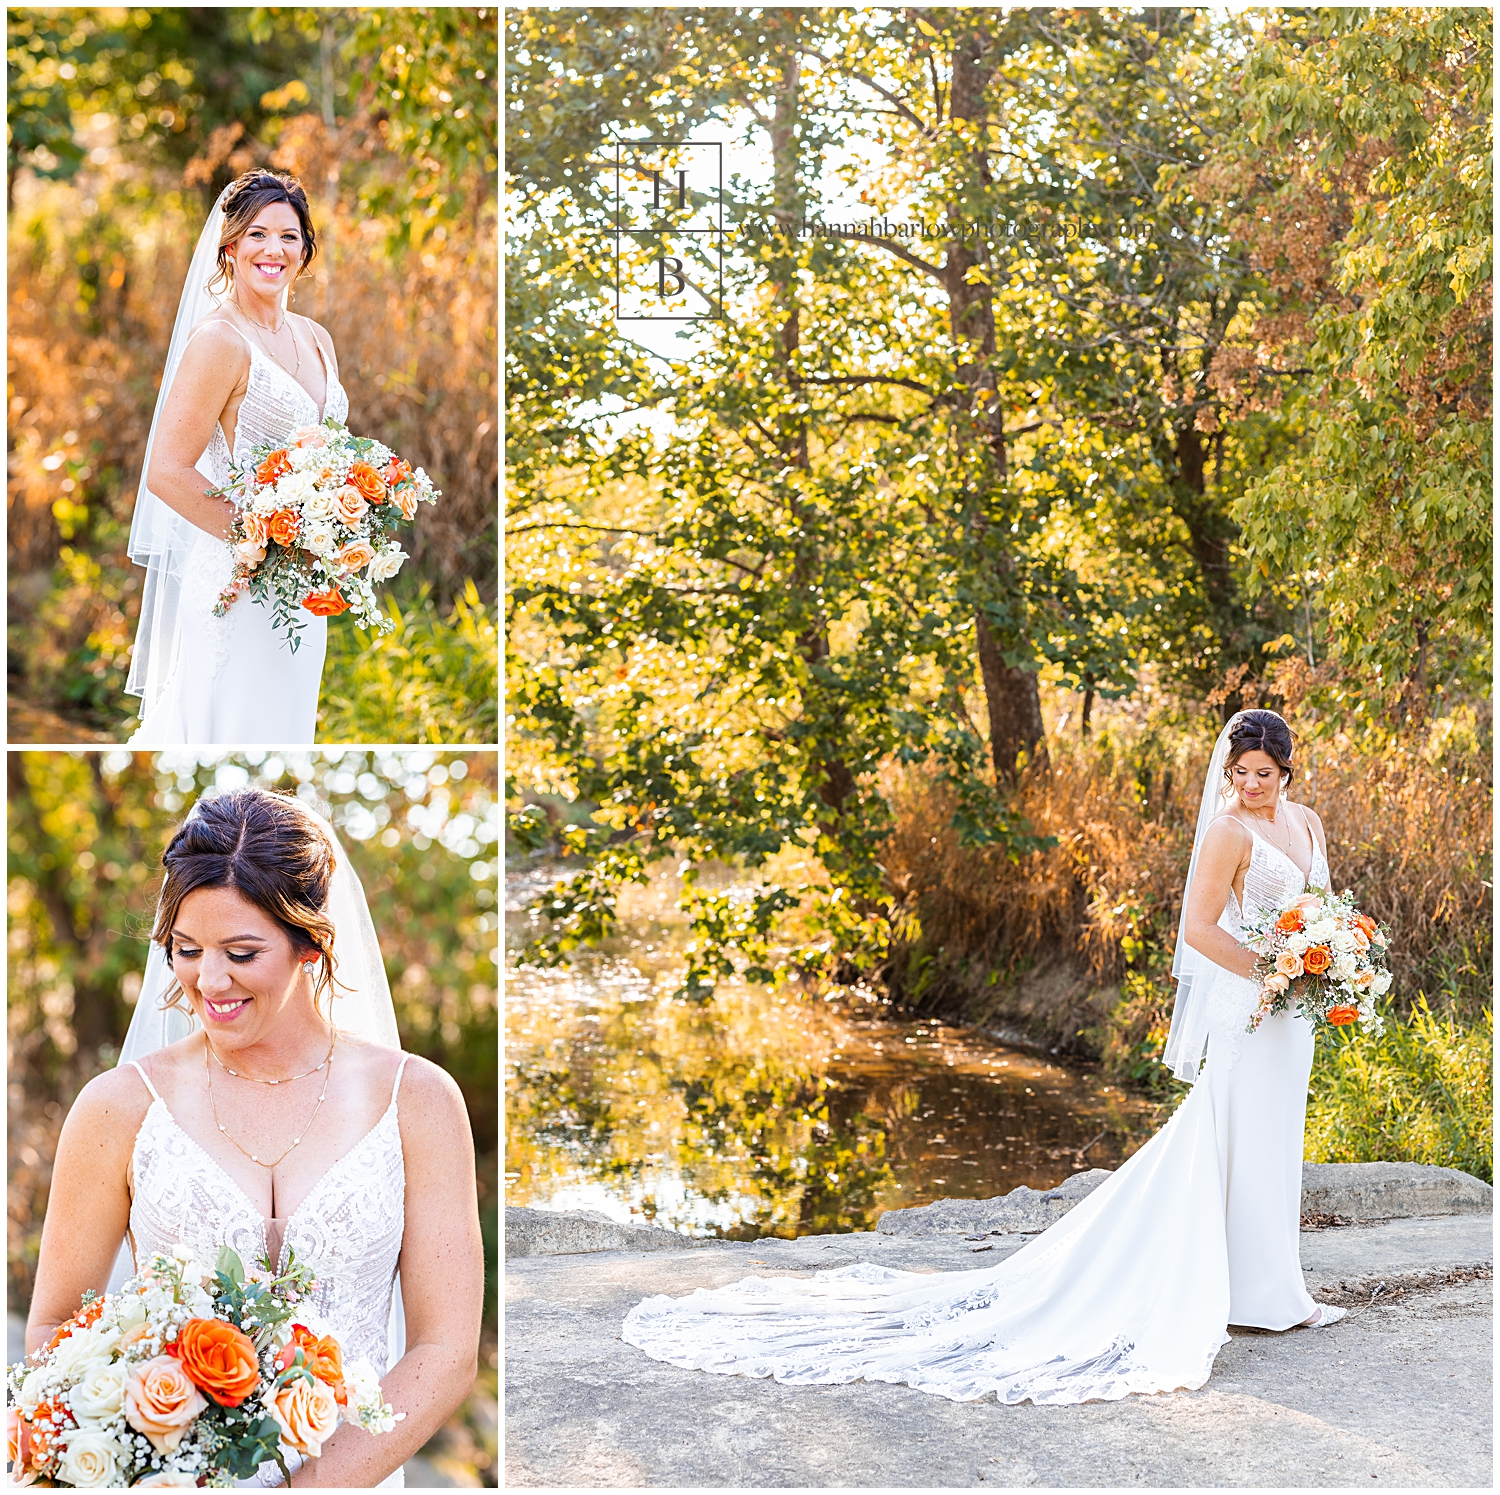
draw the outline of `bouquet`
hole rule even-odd
[[[1356,909],[1350,891],[1342,894],[1308,891],[1246,931],[1263,948],[1255,972],[1261,986],[1261,999],[1246,1028],[1253,1033],[1266,1016],[1295,1008],[1314,1025],[1346,1026],[1359,1020],[1375,1035],[1383,1029],[1373,999],[1388,992],[1392,979],[1387,962],[1389,936],[1384,927]]]
[[[212,1268],[198,1259],[192,1247],[180,1244],[169,1254],[156,1253],[116,1294],[85,1293],[81,1309],[59,1328],[47,1345],[7,1370],[8,1455],[12,1483],[83,1487],[231,1485],[273,1459],[288,1478],[285,1449],[314,1458],[340,1421],[354,1422],[372,1433],[388,1433],[403,1416],[385,1403],[374,1369],[366,1359],[345,1366],[338,1340],[297,1310],[315,1286],[312,1270],[292,1258],[286,1271],[276,1276],[267,1261],[248,1275],[234,1250],[222,1247]]]
[[[230,481],[214,493],[230,500],[236,509],[228,542],[235,554],[234,572],[213,610],[222,617],[245,590],[273,612],[273,626],[284,633],[294,653],[299,643],[299,607],[325,617],[351,611],[358,622],[386,634],[395,626],[380,608],[373,585],[393,578],[408,557],[392,534],[399,523],[412,521],[420,503],[436,504],[438,493],[421,467],[414,469],[379,442],[354,435],[332,418],[295,432],[288,446],[257,445],[246,468],[232,467]]]

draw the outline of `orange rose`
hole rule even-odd
[[[416,512],[418,501],[414,485],[404,485],[391,493],[391,500],[400,510],[404,518],[409,521],[413,518]]]
[[[326,591],[309,593],[302,601],[301,605],[316,616],[336,616],[347,610],[349,605],[336,586],[330,586]]]
[[[279,449],[269,454],[256,469],[255,475],[258,483],[265,485],[273,485],[281,475],[292,470],[287,450]]]
[[[335,511],[340,520],[347,525],[352,525],[369,509],[369,504],[359,490],[352,485],[346,484],[338,490],[334,497]]]
[[[338,1423],[338,1405],[332,1389],[321,1380],[297,1377],[277,1391],[268,1391],[262,1402],[266,1411],[279,1425],[285,1442],[304,1456],[320,1457],[322,1444],[330,1437]]]
[[[357,571],[370,563],[374,556],[373,548],[364,540],[356,540],[346,545],[336,554],[335,559],[341,568],[348,572]]]
[[[356,462],[350,468],[348,480],[370,504],[380,503],[385,497],[387,490],[386,482],[375,468],[367,462]]]
[[[1342,1026],[1350,1024],[1356,1021],[1359,1015],[1357,1008],[1347,1005],[1341,1005],[1330,1008],[1326,1016],[1329,1024],[1337,1026]]]
[[[334,1391],[336,1400],[342,1405],[346,1399],[343,1384],[341,1347],[333,1336],[318,1337],[300,1324],[293,1324],[292,1338],[276,1357],[277,1370],[284,1370],[293,1363],[298,1350],[302,1351],[305,1367]]]
[[[301,523],[300,517],[295,511],[287,509],[274,512],[267,519],[267,532],[269,539],[284,547],[289,547],[300,533]]]
[[[135,1367],[127,1378],[125,1392],[125,1415],[129,1425],[146,1437],[160,1453],[174,1452],[189,1425],[209,1406],[178,1360],[170,1355],[160,1355]]]
[[[1331,951],[1325,946],[1313,946],[1304,953],[1303,964],[1306,971],[1312,974],[1320,974],[1326,971],[1331,964]]]
[[[1360,914],[1353,919],[1353,924],[1362,930],[1367,937],[1373,937],[1378,926],[1376,921],[1371,916]]]
[[[399,458],[392,458],[383,471],[382,476],[389,487],[395,487],[412,475],[412,469],[407,462]]]
[[[93,1303],[79,1309],[55,1331],[45,1347],[45,1351],[51,1351],[78,1328],[88,1328],[99,1318],[104,1306],[103,1297],[95,1299]]]
[[[1293,933],[1303,928],[1303,922],[1300,911],[1295,908],[1290,908],[1277,919],[1275,927],[1279,931],[1285,933]]]
[[[221,1406],[238,1407],[259,1384],[258,1360],[252,1341],[239,1329],[218,1319],[191,1319],[183,1326],[176,1341],[167,1348],[167,1353],[178,1357],[191,1380]]]

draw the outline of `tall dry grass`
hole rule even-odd
[[[887,978],[895,994],[915,1006],[1020,1029],[1039,1042],[1102,1055],[1113,1069],[1143,1077],[1165,1037],[1172,997],[1170,965],[1207,757],[1206,743],[1157,737],[1127,743],[1107,736],[1091,742],[1053,742],[1050,765],[1023,784],[1019,806],[1037,832],[1055,838],[1056,846],[1011,862],[1000,850],[964,848],[951,828],[952,793],[928,773],[892,770],[886,783],[898,820],[882,859],[901,900]],[[1422,744],[1365,752],[1346,736],[1305,752],[1293,797],[1316,808],[1326,827],[1334,885],[1354,889],[1362,905],[1394,930],[1392,1004],[1404,1015],[1424,994],[1434,1007],[1472,1023],[1489,1001],[1491,793],[1478,752],[1452,752],[1437,734]]]
[[[11,673],[25,695],[48,707],[87,713],[105,725],[129,706],[120,697],[144,577],[124,551],[146,437],[186,269],[205,214],[202,195],[168,174],[113,159],[62,185],[19,174],[9,228],[9,387],[8,522]],[[385,252],[390,223],[360,211],[357,193],[337,188],[338,164],[357,156],[380,165],[378,136],[332,137],[316,115],[287,121],[274,149],[260,148],[266,161],[307,181],[324,250],[294,292],[292,308],[322,322],[333,336],[354,430],[378,436],[427,469],[443,492],[442,503],[419,517],[403,582],[413,590],[425,581],[445,610],[472,580],[486,604],[496,597],[498,512],[496,219],[493,199],[395,258]]]

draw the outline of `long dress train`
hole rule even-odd
[[[1258,997],[1256,984],[1220,969],[1211,988],[1208,1066],[1163,1130],[1061,1220],[997,1267],[926,1275],[862,1263],[800,1279],[750,1277],[725,1288],[646,1299],[627,1314],[621,1336],[654,1358],[684,1367],[803,1384],[839,1384],[862,1379],[900,1383],[956,1401],[995,1394],[1001,1402],[1068,1403],[1201,1387],[1232,1323],[1280,1331],[1301,1323],[1316,1310],[1303,1282],[1298,1252],[1304,1114],[1314,1044],[1310,1024],[1294,1013],[1265,1020],[1253,1035],[1243,1032]],[[1245,922],[1311,886],[1326,886],[1329,872],[1318,850],[1307,882],[1292,859],[1256,835],[1245,880],[1243,911],[1232,895],[1219,925],[1243,941]]]
[[[221,618],[212,611],[233,570],[233,555],[225,543],[205,532],[198,534],[185,562],[178,619],[162,618],[155,647],[173,651],[174,660],[158,700],[146,703],[142,723],[128,743],[132,748],[195,745],[309,745],[314,743],[319,692],[326,647],[327,619],[299,609],[297,617],[303,626],[295,653],[272,627],[272,612],[243,593]],[[284,443],[299,428],[320,423],[326,417],[347,421],[348,397],[332,369],[324,362],[327,385],[323,410],[293,376],[246,339],[252,357],[247,390],[237,415],[233,461],[243,465],[258,443]],[[229,479],[230,448],[218,422],[197,468],[218,487]]]

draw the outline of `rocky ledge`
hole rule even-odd
[[[1493,1187],[1470,1175],[1450,1168],[1404,1163],[1377,1162],[1362,1164],[1304,1164],[1302,1210],[1305,1228],[1372,1223],[1384,1220],[1491,1213]],[[1039,1191],[1022,1186],[1002,1196],[984,1200],[944,1199],[928,1205],[886,1212],[878,1219],[877,1235],[922,1239],[1035,1234],[1048,1228],[1110,1176],[1110,1170],[1094,1169],[1074,1175],[1053,1190]],[[694,1238],[660,1227],[620,1223],[595,1210],[554,1211],[506,1207],[505,1240],[507,1258],[615,1251],[651,1251],[720,1244],[715,1238]]]

